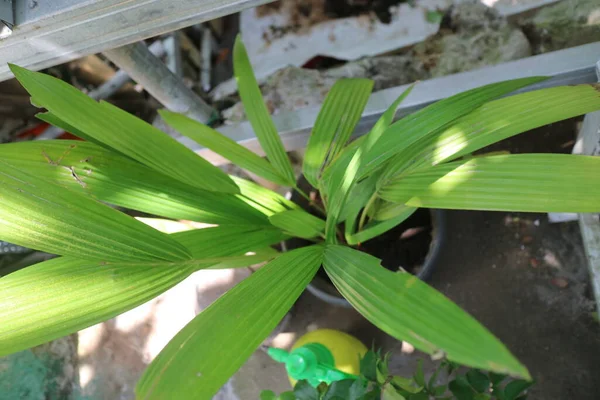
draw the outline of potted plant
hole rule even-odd
[[[518,379],[512,379],[506,375],[466,368],[447,360],[442,360],[430,376],[426,380],[422,360],[418,361],[417,366],[411,377],[391,375],[389,366],[390,354],[382,356],[380,352],[369,351],[360,361],[360,375],[347,379],[335,381],[328,385],[324,382],[314,388],[307,380],[298,381],[292,390],[277,395],[268,389],[261,393],[261,400],[418,400],[523,400],[527,399],[527,391],[534,382]]]
[[[347,143],[368,99],[373,83],[364,79],[340,80],[331,90],[314,125],[305,154],[302,173],[324,201],[320,206],[297,186],[290,162],[261,96],[244,47],[239,39],[234,48],[236,78],[246,113],[267,156],[260,157],[208,127],[167,110],[160,113],[169,125],[248,171],[280,184],[291,186],[323,214],[319,218],[273,192],[245,180],[229,176],[154,127],[105,102],[97,102],[60,80],[12,65],[12,72],[31,95],[33,103],[48,110],[39,117],[80,137],[86,141],[36,141],[0,145],[0,239],[61,256],[0,278],[0,355],[22,350],[104,321],[153,298],[201,268],[229,268],[272,260],[212,304],[178,333],[151,364],[136,387],[139,399],[208,399],[223,385],[277,325],[322,265],[340,293],[367,319],[397,339],[408,341],[418,349],[469,366],[529,379],[529,372],[490,332],[440,293],[409,273],[387,271],[376,257],[359,250],[357,246],[385,233],[420,208],[594,212],[600,211],[600,158],[553,154],[470,156],[476,151],[492,143],[542,125],[600,109],[600,96],[596,85],[558,87],[504,97],[508,93],[544,78],[532,77],[493,84],[452,96],[394,122],[394,111],[410,89],[394,102],[366,136]],[[173,219],[189,219],[218,226],[166,235],[114,209],[105,203]],[[277,255],[270,246],[292,236],[309,239],[312,245]]]

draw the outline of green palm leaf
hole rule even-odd
[[[379,187],[394,176],[438,164],[471,153],[484,147],[520,133],[555,122],[580,115],[600,109],[600,95],[597,85],[576,85],[551,88],[520,94],[489,102],[458,119],[448,126],[426,137],[401,151],[390,161],[380,180]]]
[[[239,167],[247,170],[272,182],[282,185],[289,184],[286,180],[279,175],[268,161],[215,130],[206,125],[191,119],[181,114],[170,112],[166,110],[160,110],[159,113],[166,123],[179,132],[203,146],[208,148],[230,161]]]
[[[380,265],[380,260],[365,253],[346,247],[328,245],[325,251],[323,263],[326,271],[338,290],[360,313],[381,329],[400,340],[405,340],[420,350],[430,354],[443,354],[451,360],[465,365],[529,378],[529,373],[493,335],[459,307],[441,294],[409,273],[388,271]]]
[[[248,55],[239,35],[237,36],[234,46],[234,72],[238,87],[238,89],[248,120],[252,126],[262,148],[273,167],[289,186],[295,186],[295,176],[291,164],[279,135],[267,109],[252,69]]]
[[[232,193],[236,193],[240,190],[225,173],[197,155],[192,151],[151,125],[124,111],[106,102],[97,102],[63,81],[41,73],[30,71],[14,65],[10,65],[11,70],[19,81],[36,100],[36,104],[49,110],[55,117],[88,136],[158,171],[187,184],[211,191]]]
[[[271,224],[294,236],[310,239],[322,235],[325,228],[325,221],[302,210],[288,210],[273,215],[269,217]]]
[[[172,261],[190,259],[189,253],[185,248],[167,236],[130,217],[92,199],[23,172],[0,160],[0,192],[2,199],[0,206],[0,239],[24,246],[60,255],[71,255],[95,260],[110,261],[140,261],[163,260]]]
[[[260,211],[264,214],[268,216],[281,212],[289,210],[300,209],[300,207],[293,202],[285,198],[281,195],[273,191],[248,180],[232,176],[231,177],[240,189],[241,193],[240,199],[252,207]]]
[[[335,159],[323,175],[328,175],[323,186],[327,187],[327,192],[329,196],[329,208],[327,217],[326,234],[328,241],[335,243],[336,226],[344,212],[344,208],[347,204],[348,197],[352,191],[356,186],[356,178],[362,165],[362,156],[367,153],[393,121],[397,109],[400,103],[412,92],[413,85],[406,89],[383,114],[368,134],[361,138],[357,146],[347,146],[339,158]],[[355,193],[356,198],[360,198],[365,197],[365,203],[360,204],[359,209],[368,201],[371,195],[362,187],[363,193]],[[346,222],[352,229],[356,220],[352,219]],[[357,207],[356,202],[352,207]]]
[[[229,224],[268,225],[269,223],[263,212],[263,206],[246,201],[245,197],[202,190],[179,181],[151,169],[135,161],[94,144],[80,141],[48,140],[3,144],[0,148],[0,157],[9,164],[30,174],[80,193],[86,194],[104,202],[165,217],[217,224]],[[245,181],[239,179],[240,185]],[[249,182],[246,186],[254,185]]]
[[[382,234],[392,229],[404,221],[414,213],[418,208],[398,204],[393,216],[391,215],[383,221],[379,221],[375,220],[366,225],[363,230],[354,234],[345,236],[349,245],[354,245],[365,242]]]
[[[380,196],[386,200],[419,207],[482,210],[498,210],[532,212],[600,212],[600,158],[588,156],[576,156],[560,154],[519,154],[481,157],[444,164],[421,170],[393,181],[381,189]]]
[[[321,174],[324,168],[342,151],[360,118],[370,95],[373,83],[370,79],[343,79],[336,82],[329,92],[318,115],[308,141],[303,164],[303,173],[306,178],[314,187],[318,187]]]
[[[381,137],[371,148],[370,152],[365,155],[364,166],[360,173],[362,178],[377,169],[398,153],[414,143],[430,135],[463,115],[467,114],[487,102],[518,89],[545,79],[544,77],[529,77],[496,83],[469,90],[437,102],[403,118],[393,124],[383,133]]]
[[[93,137],[88,135],[71,125],[62,120],[55,115],[50,112],[45,112],[43,113],[37,113],[35,117],[47,123],[62,129],[66,132],[68,132],[84,140],[105,148],[108,150],[119,153],[114,149],[97,140]]]
[[[243,255],[248,252],[252,252],[280,242],[288,238],[281,230],[275,227],[255,226],[217,226],[176,233],[169,235],[188,249],[194,259],[214,258],[219,257],[239,255]]]
[[[34,265],[0,278],[0,341],[0,356],[26,349],[69,334],[114,317],[151,299],[177,284],[189,275],[195,269],[189,266],[158,265],[149,267],[138,264],[108,263],[82,260],[69,257],[61,257]]]
[[[255,249],[242,256],[232,256],[224,257],[220,262],[205,268],[208,269],[221,269],[240,268],[252,266],[276,258],[279,254],[279,252],[271,247],[264,247],[262,248]]]
[[[200,314],[176,335],[151,364],[142,377],[136,389],[137,398],[145,400],[170,398],[177,399],[195,398],[200,399],[210,399],[229,378],[246,360],[281,320],[315,274],[321,264],[323,250],[322,246],[312,246],[299,249],[283,254],[260,269],[224,295]]]

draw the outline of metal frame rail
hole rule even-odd
[[[10,35],[0,39],[0,82],[13,77],[5,63],[12,63],[31,69],[37,70],[49,67],[87,55],[101,52],[240,11],[249,8],[274,1],[273,0],[17,0],[12,0],[14,26]],[[0,0],[0,6],[9,1]]]

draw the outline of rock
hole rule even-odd
[[[464,2],[453,7],[447,16],[450,25],[433,37],[415,46],[412,51],[413,55],[429,68],[432,76],[443,76],[526,57],[531,55],[531,49],[528,39],[519,28],[510,24],[495,10],[484,5],[477,1],[473,0]],[[447,33],[449,28],[452,33]]]
[[[367,58],[324,71],[305,69],[291,66],[281,69],[269,77],[261,89],[266,104],[270,112],[274,115],[286,111],[292,111],[306,107],[320,107],[331,86],[340,78],[368,78],[374,80],[374,91],[413,82],[417,80],[429,78],[429,74],[425,69],[422,62],[407,55]],[[243,106],[240,102],[223,112],[223,116],[227,122],[233,124],[238,123],[246,119]]]
[[[519,217],[514,217],[510,215],[506,215],[504,218],[504,225],[508,227],[509,226],[519,225],[520,219]]]
[[[336,79],[326,77],[317,70],[312,70],[295,67],[288,67],[277,71],[267,79],[266,83],[260,88],[268,108],[272,114],[276,114],[282,111],[290,111],[305,107],[317,106],[321,104],[325,96]],[[230,123],[238,123],[246,119],[243,106],[240,102],[223,112],[223,117]]]
[[[590,43],[600,40],[600,3],[596,0],[563,0],[554,5],[543,8],[533,17],[521,23],[533,42],[534,54],[543,53]]]
[[[506,20],[494,9],[484,5],[480,2],[475,0],[466,0],[452,7],[449,13],[449,24],[451,29],[462,32],[475,32],[479,30],[487,30],[492,29],[497,30],[506,24]]]
[[[80,398],[79,391],[79,380],[77,372],[77,335],[70,335],[36,347],[0,358],[0,399],[54,400],[75,400]]]
[[[568,287],[569,283],[565,278],[560,277],[556,277],[556,278],[551,279],[551,283],[555,286],[561,289]]]
[[[544,263],[548,266],[559,269],[561,268],[561,263],[557,257],[555,253],[550,250],[546,249],[543,256]]]
[[[376,91],[409,83],[429,78],[429,73],[421,61],[409,55],[400,55],[396,56],[385,56],[373,58],[367,58],[325,71],[324,76],[337,79],[344,78],[368,78],[374,80],[374,86],[373,90]]]

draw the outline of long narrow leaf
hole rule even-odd
[[[367,135],[364,135],[349,143],[324,169],[319,182],[318,190],[326,210],[328,205],[328,200],[334,191],[337,185],[336,184],[345,171],[357,152],[365,141]]]
[[[159,113],[165,122],[177,131],[193,140],[203,146],[208,148],[227,159],[239,167],[254,173],[272,182],[282,185],[289,183],[277,173],[268,161],[215,130],[206,125],[191,119],[181,114],[175,113],[165,110],[160,110]]]
[[[404,221],[414,213],[417,209],[417,208],[399,205],[401,207],[397,210],[394,216],[383,221],[373,221],[362,230],[352,235],[346,237],[348,244],[355,245],[359,243],[363,243],[384,233],[392,229]]]
[[[288,185],[295,186],[295,177],[291,164],[279,135],[267,109],[262,96],[251,66],[249,58],[240,36],[237,36],[234,46],[234,73],[237,81],[238,89],[247,117],[251,124],[262,148],[271,164]]]
[[[414,143],[426,137],[451,122],[468,113],[487,102],[525,86],[544,80],[544,77],[531,77],[512,80],[488,85],[461,93],[435,103],[403,118],[390,126],[373,146],[369,153],[365,155],[364,167],[361,171],[362,178],[379,167],[396,154]]]
[[[201,264],[201,268],[212,269],[240,268],[260,263],[274,258],[280,253],[270,246],[278,243],[289,238],[276,227],[237,225],[225,225],[194,229],[188,224],[171,220],[137,217],[136,219],[162,232],[171,234],[171,237],[183,245],[191,254],[193,261]]]
[[[211,258],[229,256],[240,255],[278,243],[288,238],[280,229],[274,227],[254,226],[219,226],[182,232],[172,234],[171,237],[186,247],[190,252],[193,259]]]
[[[254,250],[245,255],[236,257],[230,256],[218,263],[205,268],[207,269],[220,269],[241,268],[255,265],[276,258],[279,254],[279,252],[271,247],[266,247]]]
[[[355,184],[355,179],[361,165],[363,150],[361,146],[356,152],[347,167],[345,171],[340,171],[332,175],[332,180],[335,184],[331,186],[329,191],[330,195],[330,199],[328,203],[328,209],[326,225],[326,238],[329,243],[336,243],[336,227],[343,207],[346,202],[348,196]]]
[[[348,241],[350,236],[356,232],[356,226],[358,217],[361,211],[375,192],[378,175],[373,174],[356,185],[351,193],[342,213],[340,217],[340,221],[344,221],[345,229],[345,236]]]
[[[25,173],[0,160],[0,192],[2,199],[0,206],[0,239],[23,246],[61,255],[71,255],[96,260],[109,261],[182,260],[189,259],[189,254],[185,248],[167,236],[124,214],[85,196]]]
[[[331,166],[327,183],[325,184],[329,198],[328,205],[328,211],[326,229],[326,237],[329,242],[335,243],[336,226],[343,212],[349,195],[352,191],[356,184],[356,178],[362,164],[362,156],[367,153],[393,121],[396,111],[399,105],[408,95],[412,90],[413,86],[411,86],[403,92],[383,114],[371,130],[364,138],[349,160],[347,156],[343,155],[335,160]],[[344,152],[350,154],[347,150],[349,146]],[[349,221],[352,225],[355,221]],[[368,200],[370,196],[366,198]]]
[[[365,141],[368,135],[364,135],[349,143],[324,169],[321,178],[322,185],[325,189],[324,193],[328,196],[329,190],[333,183],[333,176],[338,174],[338,171],[345,170],[357,151]]]
[[[365,152],[369,151],[375,144],[393,122],[396,114],[397,109],[401,103],[405,100],[414,88],[415,84],[412,84],[400,94],[394,102],[389,106],[366,136],[365,142],[361,146]]]
[[[600,212],[600,157],[578,156],[559,154],[520,154],[483,157],[449,163],[418,171],[403,178],[393,181],[381,190],[381,197],[389,201],[404,203],[410,206],[419,207],[483,210],[498,210],[532,212]]]
[[[58,118],[88,136],[152,168],[187,184],[211,191],[232,193],[236,193],[240,190],[225,173],[197,155],[192,151],[151,125],[124,111],[105,102],[97,102],[63,81],[41,73],[30,71],[14,65],[10,65],[11,70],[20,82],[36,101],[38,105],[43,106]]]
[[[45,112],[43,113],[37,113],[36,118],[48,123],[74,135],[89,142],[93,143],[97,145],[116,152],[116,150],[112,149],[108,146],[97,140],[93,137],[88,135],[71,125],[62,120],[55,115],[50,112]]]
[[[325,227],[325,221],[302,210],[287,210],[273,215],[269,217],[270,222],[275,226],[290,234],[291,235],[303,238],[312,238],[323,234]]]
[[[295,250],[281,255],[225,294],[200,314],[182,330],[171,341],[151,364],[142,377],[136,389],[137,398],[141,400],[162,399],[183,399],[187,398],[210,399],[229,378],[246,360],[283,317],[313,277],[321,264],[323,249],[320,245]]]
[[[338,290],[360,313],[385,332],[401,340],[405,340],[421,350],[430,354],[441,352],[451,360],[465,365],[529,378],[529,373],[493,335],[460,308],[440,293],[409,273],[388,271],[380,265],[380,260],[367,254],[347,247],[337,246],[326,246],[323,263],[326,271]]]
[[[306,178],[314,187],[318,187],[321,172],[341,151],[346,144],[361,116],[370,95],[373,83],[370,79],[343,79],[336,82],[329,92],[320,111],[308,141],[303,164],[303,173]]]
[[[451,125],[403,150],[391,160],[382,177],[380,186],[392,177],[400,173],[404,174],[422,168],[438,164],[473,152],[491,144],[531,129],[600,109],[599,85],[578,85],[551,88],[521,94],[489,102],[457,120]]]
[[[173,179],[128,158],[93,144],[79,141],[50,140],[13,143],[0,145],[0,158],[20,170],[77,192],[86,194],[105,202],[115,205],[175,219],[183,219],[216,224],[231,224],[268,225],[269,223],[263,212],[264,207],[247,201],[235,195],[205,191]]]
[[[114,317],[155,297],[184,279],[194,270],[189,267],[157,266],[149,267],[133,264],[106,264],[102,262],[87,261],[68,257],[62,257],[34,265],[0,278],[0,356],[26,349],[72,333],[92,325]]]
[[[371,216],[372,219],[378,221],[385,221],[390,219],[395,218],[402,214],[404,214],[406,210],[406,206],[402,204],[389,202],[379,198],[379,203],[375,209],[374,213]]]
[[[350,225],[354,224],[354,219],[349,216],[355,211],[358,212],[365,206],[375,191],[375,184],[378,176],[374,175],[359,182],[353,187],[344,204],[337,222],[346,222],[351,221]]]
[[[276,213],[288,210],[299,209],[299,206],[275,192],[248,180],[232,176],[232,178],[239,188],[242,194],[238,197],[253,208],[261,211],[265,215],[270,216]]]

